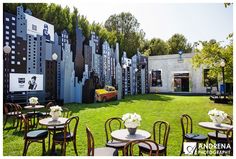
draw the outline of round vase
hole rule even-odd
[[[129,134],[131,135],[135,135],[137,128],[128,128]]]

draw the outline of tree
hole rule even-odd
[[[116,34],[118,44],[119,42],[120,44],[120,49],[121,51],[125,51],[127,52],[127,56],[130,57],[137,52],[137,50],[140,46],[143,39],[144,39],[144,35],[145,35],[143,31],[139,29],[140,24],[139,24],[137,19],[130,13],[128,12],[129,13],[121,12],[123,13],[111,15],[106,21],[104,26],[108,31],[117,33]]]
[[[187,43],[187,39],[183,36],[185,35],[179,34],[175,34],[168,40],[169,50],[170,50],[169,53],[172,54],[176,54],[180,51],[183,51],[184,53],[189,52],[193,51],[192,50],[191,44]]]
[[[149,48],[150,46],[151,55],[164,55],[169,54],[169,48],[167,43],[163,40],[159,38],[158,39],[154,38],[152,39],[151,39]]]
[[[192,57],[192,61],[194,68],[198,68],[203,65],[204,66],[210,69],[208,76],[209,78],[213,79],[217,78],[220,80],[222,80],[222,69],[220,65],[221,60],[224,59],[225,59],[226,63],[225,68],[225,82],[233,83],[233,44],[232,37],[229,36],[227,39],[229,40],[229,44],[223,47],[222,45],[221,47],[221,43],[214,40],[206,41],[201,41],[198,43],[202,44],[203,48],[200,50],[197,49],[196,52],[197,52],[193,58]]]

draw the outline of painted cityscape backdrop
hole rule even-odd
[[[132,58],[128,58],[125,52],[119,53],[119,43],[112,47],[107,41],[103,41],[92,31],[89,39],[85,39],[80,28],[78,26],[78,19],[76,23],[76,41],[75,45],[71,45],[67,30],[58,33],[54,32],[54,26],[46,22],[32,16],[32,12],[28,9],[24,10],[23,6],[18,5],[16,15],[4,12],[3,31],[3,44],[11,47],[11,54],[4,54],[4,102],[8,101],[22,103],[27,103],[28,98],[32,96],[38,97],[41,102],[52,100],[60,101],[66,103],[76,102],[77,103],[90,103],[94,102],[95,93],[95,89],[102,88],[106,85],[114,86],[118,91],[118,99],[121,99],[124,95],[143,94],[148,93],[149,88],[148,81],[148,59],[138,51]],[[30,80],[34,80],[37,85],[32,85]],[[51,57],[58,55],[56,60]],[[26,84],[28,90],[23,90]],[[121,59],[119,56],[122,54]]]

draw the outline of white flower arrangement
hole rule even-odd
[[[124,120],[124,124],[126,128],[138,128],[136,127],[140,126],[141,120],[142,120],[140,115],[139,115],[135,113],[131,114],[133,113],[126,113],[128,114],[124,114],[122,117],[123,122]]]
[[[29,98],[29,103],[33,105],[39,104],[38,103],[38,98],[36,97],[33,97]]]
[[[50,107],[50,114],[54,120],[55,119],[56,119],[60,117],[61,116],[61,112],[63,111],[61,107],[57,105],[55,106]]]
[[[221,124],[223,120],[225,120],[227,117],[228,116],[227,113],[223,112],[225,111],[217,110],[216,108],[214,109],[209,111],[208,114],[209,115],[211,120],[215,123]]]

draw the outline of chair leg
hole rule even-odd
[[[45,139],[43,139],[42,144],[42,155],[44,156],[46,153],[45,143]]]
[[[180,154],[181,157],[183,153],[183,144],[184,140],[183,139],[182,144]]]
[[[5,119],[6,117],[3,128],[5,129],[5,128],[8,118],[7,114],[6,116]]]
[[[65,156],[66,154],[66,142],[64,142],[63,145],[63,151],[62,155]]]
[[[73,141],[74,149],[76,156],[78,156],[76,143],[76,140]]]
[[[48,150],[50,150],[50,144],[51,136],[51,132],[49,130],[48,135]]]
[[[27,151],[28,147],[28,143],[27,139],[25,139],[23,152],[23,156],[26,156]]]
[[[139,156],[143,156],[140,148],[139,149]]]

